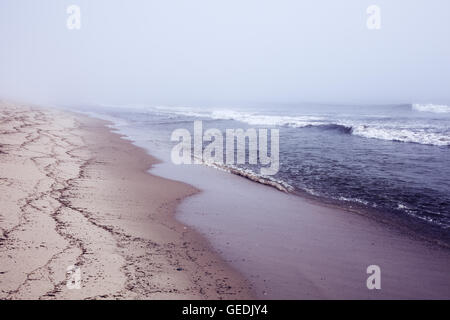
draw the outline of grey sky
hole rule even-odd
[[[411,102],[450,103],[450,0],[318,0],[313,1],[287,0],[16,0],[0,0],[0,97],[52,104],[214,104],[254,102],[294,103],[303,101],[349,103],[386,103]],[[376,3],[381,9],[381,30],[368,30],[366,26],[366,7]],[[72,3],[81,7],[81,30],[68,30],[66,7]]]

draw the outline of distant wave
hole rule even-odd
[[[337,124],[331,123],[333,124],[329,124],[317,125],[311,127],[316,127],[320,129],[325,130],[333,131],[344,134],[352,134],[353,130],[353,127],[339,124]]]
[[[441,114],[446,113],[450,113],[450,106],[446,105],[425,104],[424,104],[413,104],[412,107],[413,110],[423,112],[428,112]]]
[[[252,112],[245,112],[230,110],[221,110],[205,111],[198,108],[180,107],[169,107],[160,106],[152,108],[159,112],[169,113],[191,117],[208,118],[218,120],[233,120],[243,122],[251,125],[272,126],[280,126],[303,127],[318,124],[324,124],[325,117],[311,116],[292,116],[270,115],[265,115]]]
[[[339,118],[335,116],[296,115],[290,116],[286,115],[271,115],[240,111],[230,110],[222,110],[206,111],[199,109],[184,107],[180,108],[162,107],[155,108],[160,112],[175,114],[198,118],[202,118],[218,120],[231,120],[238,121],[257,126],[274,126],[300,128],[315,128],[323,130],[334,131],[341,134],[351,134],[362,137],[367,138],[428,145],[443,146],[450,146],[450,131],[445,125],[440,127],[428,127],[429,123],[419,123],[401,122],[399,120],[388,117],[382,120],[374,118],[370,116],[360,116],[359,118],[349,119],[345,117]],[[411,106],[416,111],[440,113],[450,112],[450,107],[443,105],[421,105],[415,104]]]
[[[239,121],[247,123],[251,125],[281,126],[299,127],[303,127],[315,125],[319,124],[324,124],[325,118],[316,116],[292,116],[270,115],[264,115],[255,113],[247,112],[243,112],[231,111],[225,110],[227,111],[213,111],[210,116],[214,119],[225,119]]]

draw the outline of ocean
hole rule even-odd
[[[260,105],[253,107],[137,106],[100,106],[76,108],[90,114],[113,122],[113,127],[128,138],[149,149],[151,153],[165,161],[170,161],[170,151],[176,143],[169,140],[174,129],[185,128],[193,133],[193,121],[202,119],[204,129],[215,128],[221,130],[239,128],[278,128],[280,133],[280,170],[272,177],[259,176],[259,165],[242,164],[228,168],[230,172],[240,174],[244,172],[246,177],[256,181],[266,181],[294,195],[311,198],[327,204],[361,212],[388,223],[406,228],[418,234],[450,244],[450,106],[425,104],[381,105],[334,105],[305,103],[297,105]]]

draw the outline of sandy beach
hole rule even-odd
[[[145,150],[136,146],[107,127],[107,122],[70,112],[2,103],[0,110],[0,259],[0,299],[240,299],[253,298],[268,299],[450,299],[449,249],[419,239],[362,215],[281,192],[233,175],[202,166],[177,167],[169,163],[160,163]],[[366,286],[368,265],[380,265],[382,272],[382,290],[368,290]],[[68,266],[80,267],[82,289],[66,288]]]
[[[182,199],[198,191],[186,184],[153,176],[145,172],[157,161],[142,150],[106,129],[105,122],[69,113],[2,102],[0,109],[0,299],[239,299],[252,297],[248,282],[216,255],[202,237],[174,219],[175,208]],[[81,271],[81,289],[69,289],[66,285],[68,266],[78,267]]]

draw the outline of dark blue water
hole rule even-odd
[[[428,235],[450,244],[450,107],[439,105],[348,106],[310,105],[295,106],[267,106],[255,108],[216,108],[212,109],[183,107],[171,108],[167,107],[115,108],[98,108],[92,111],[112,116],[123,131],[133,134],[148,134],[148,139],[163,152],[169,153],[175,143],[170,141],[170,133],[177,128],[185,128],[193,132],[193,120],[203,120],[204,129],[217,128],[224,132],[226,128],[278,128],[280,132],[280,169],[274,178],[290,185],[293,193],[306,195],[334,204],[371,213],[376,217],[408,228],[419,234]],[[259,171],[257,166],[241,165],[241,167],[252,170],[256,176]]]

